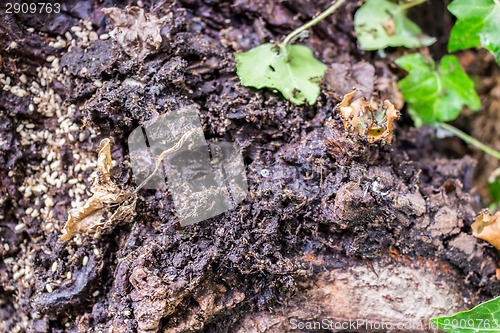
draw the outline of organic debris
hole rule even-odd
[[[386,21],[382,23],[383,26],[386,31],[386,33],[390,36],[394,35],[395,31],[395,25],[394,20],[392,17]]]
[[[354,86],[358,91],[354,97],[355,98],[360,98],[362,97],[369,98],[372,94],[374,90],[374,83],[376,79],[375,74],[375,67],[371,64],[367,62],[359,62],[351,66],[349,64],[339,63],[331,63],[324,76],[324,82],[326,87],[325,92],[329,95],[331,95],[337,99],[341,100],[344,96],[352,91]],[[388,76],[387,80],[391,80]]]
[[[399,118],[399,112],[389,100],[384,100],[382,104],[372,99],[368,101],[364,98],[360,98],[351,103],[352,98],[358,90],[356,89],[345,96],[340,105],[340,111],[343,121],[345,130],[354,135],[366,140],[371,143],[382,140],[388,143],[392,141],[394,125],[394,121]]]
[[[487,241],[500,251],[500,224],[499,219],[500,215],[500,211],[493,215],[487,209],[477,217],[475,221],[471,226],[473,234],[476,237]]]
[[[161,44],[162,40],[160,33],[161,28],[166,24],[166,17],[158,19],[155,14],[144,14],[144,9],[134,6],[123,9],[114,7],[102,9],[102,12],[109,17],[110,17],[114,24],[114,30],[109,33],[123,48],[126,53],[142,61],[148,55],[157,51]]]
[[[76,233],[82,232],[89,234],[97,234],[105,225],[121,218],[129,216],[134,213],[136,200],[132,192],[120,189],[112,181],[110,177],[110,171],[112,163],[110,148],[110,139],[105,139],[100,142],[97,166],[100,175],[95,179],[91,189],[92,195],[83,207],[72,209],[68,214],[68,220],[64,227],[65,233],[59,238],[63,241],[67,241]],[[112,215],[105,224],[105,216],[104,211],[105,205],[114,204],[119,204],[130,198],[127,204],[121,205]]]

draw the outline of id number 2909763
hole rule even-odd
[[[61,4],[56,2],[7,2],[6,5],[6,14],[20,14],[18,13],[27,14],[33,14],[38,13],[43,14],[60,13],[61,9]]]

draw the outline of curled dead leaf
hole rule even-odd
[[[351,102],[355,94],[358,90],[355,90],[346,95],[340,104],[340,111],[343,121],[345,130],[352,134],[364,139],[371,143],[381,140],[388,143],[392,141],[395,120],[399,117],[399,112],[389,100],[384,100],[383,104],[374,100],[367,101],[366,99],[360,98]]]
[[[161,28],[166,24],[166,17],[158,19],[154,13],[145,14],[143,9],[136,6],[132,6],[124,9],[113,7],[102,9],[102,12],[112,20],[114,24],[114,29],[109,34],[122,46],[126,53],[138,59],[142,60],[148,55],[157,51],[161,44],[162,40],[160,33]]]
[[[491,244],[500,251],[500,211],[493,215],[488,211],[485,211],[478,216],[475,221],[471,226],[473,234],[476,237],[485,240]]]
[[[112,162],[110,148],[110,139],[105,139],[100,142],[97,165],[99,175],[94,181],[91,188],[92,195],[85,204],[84,206],[70,210],[68,214],[68,219],[64,227],[65,233],[59,238],[63,241],[68,241],[76,233],[82,232],[88,234],[98,233],[101,228],[114,221],[132,215],[135,210],[136,197],[132,192],[121,189],[111,181],[110,172]],[[106,213],[105,208],[110,205],[122,203],[105,223]]]

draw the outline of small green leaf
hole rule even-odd
[[[491,211],[495,212],[500,205],[500,168],[498,168],[492,172],[488,179],[488,188],[491,199],[491,203],[488,207]]]
[[[413,22],[407,18],[405,6],[403,3],[397,3],[387,0],[367,0],[363,6],[356,12],[354,19],[355,31],[358,37],[358,41],[362,49],[369,50],[376,50],[383,49],[390,46],[395,47],[403,46],[408,48],[419,47],[425,45],[430,45],[435,42],[435,38],[423,35],[421,29]]]
[[[394,62],[410,73],[407,77],[398,82],[398,86],[401,90],[406,102],[409,102],[409,112],[414,120],[416,125],[423,123],[430,124],[449,121],[456,119],[459,115],[464,104],[473,110],[478,110],[481,106],[480,101],[474,88],[474,83],[461,68],[457,57],[450,55],[444,56],[441,60],[440,66],[437,70],[434,62],[431,58],[423,56],[419,54],[411,54],[399,58]]]
[[[432,318],[431,322],[448,333],[473,333],[480,332],[485,333],[500,332],[500,297],[496,298],[481,304],[471,310],[457,313],[457,314],[448,317]]]
[[[496,211],[498,208],[500,204],[500,179],[497,178],[488,184],[488,187],[489,193],[492,199],[490,205],[487,207],[492,211]]]
[[[285,47],[279,44],[265,43],[246,52],[237,54],[236,61],[237,73],[241,80],[242,85],[254,87],[259,89],[264,88],[273,88],[279,90],[285,98],[298,105],[303,104],[305,99],[311,106],[315,103],[320,91],[319,83],[326,70],[327,66],[315,59],[313,53],[308,47],[301,45],[290,45]]]
[[[475,47],[482,46],[493,53],[498,63],[500,64],[500,1],[496,0],[455,0],[448,5],[448,10],[456,16],[457,20],[451,32],[448,47],[449,51],[453,51]]]

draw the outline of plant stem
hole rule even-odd
[[[401,6],[402,11],[403,10],[406,10],[413,7],[423,3],[427,1],[428,0],[416,0],[409,2]]]
[[[439,123],[436,125],[452,133],[460,138],[466,142],[473,145],[488,154],[498,159],[500,159],[500,152],[495,150],[491,148],[474,138],[465,133],[453,126],[449,124],[445,123]]]
[[[286,47],[288,43],[289,43],[291,39],[303,31],[315,25],[319,22],[324,19],[331,14],[339,7],[340,7],[345,0],[338,0],[337,2],[332,5],[326,10],[316,17],[307,23],[301,26],[292,32],[288,35],[286,37],[282,43],[280,44],[284,47]]]

